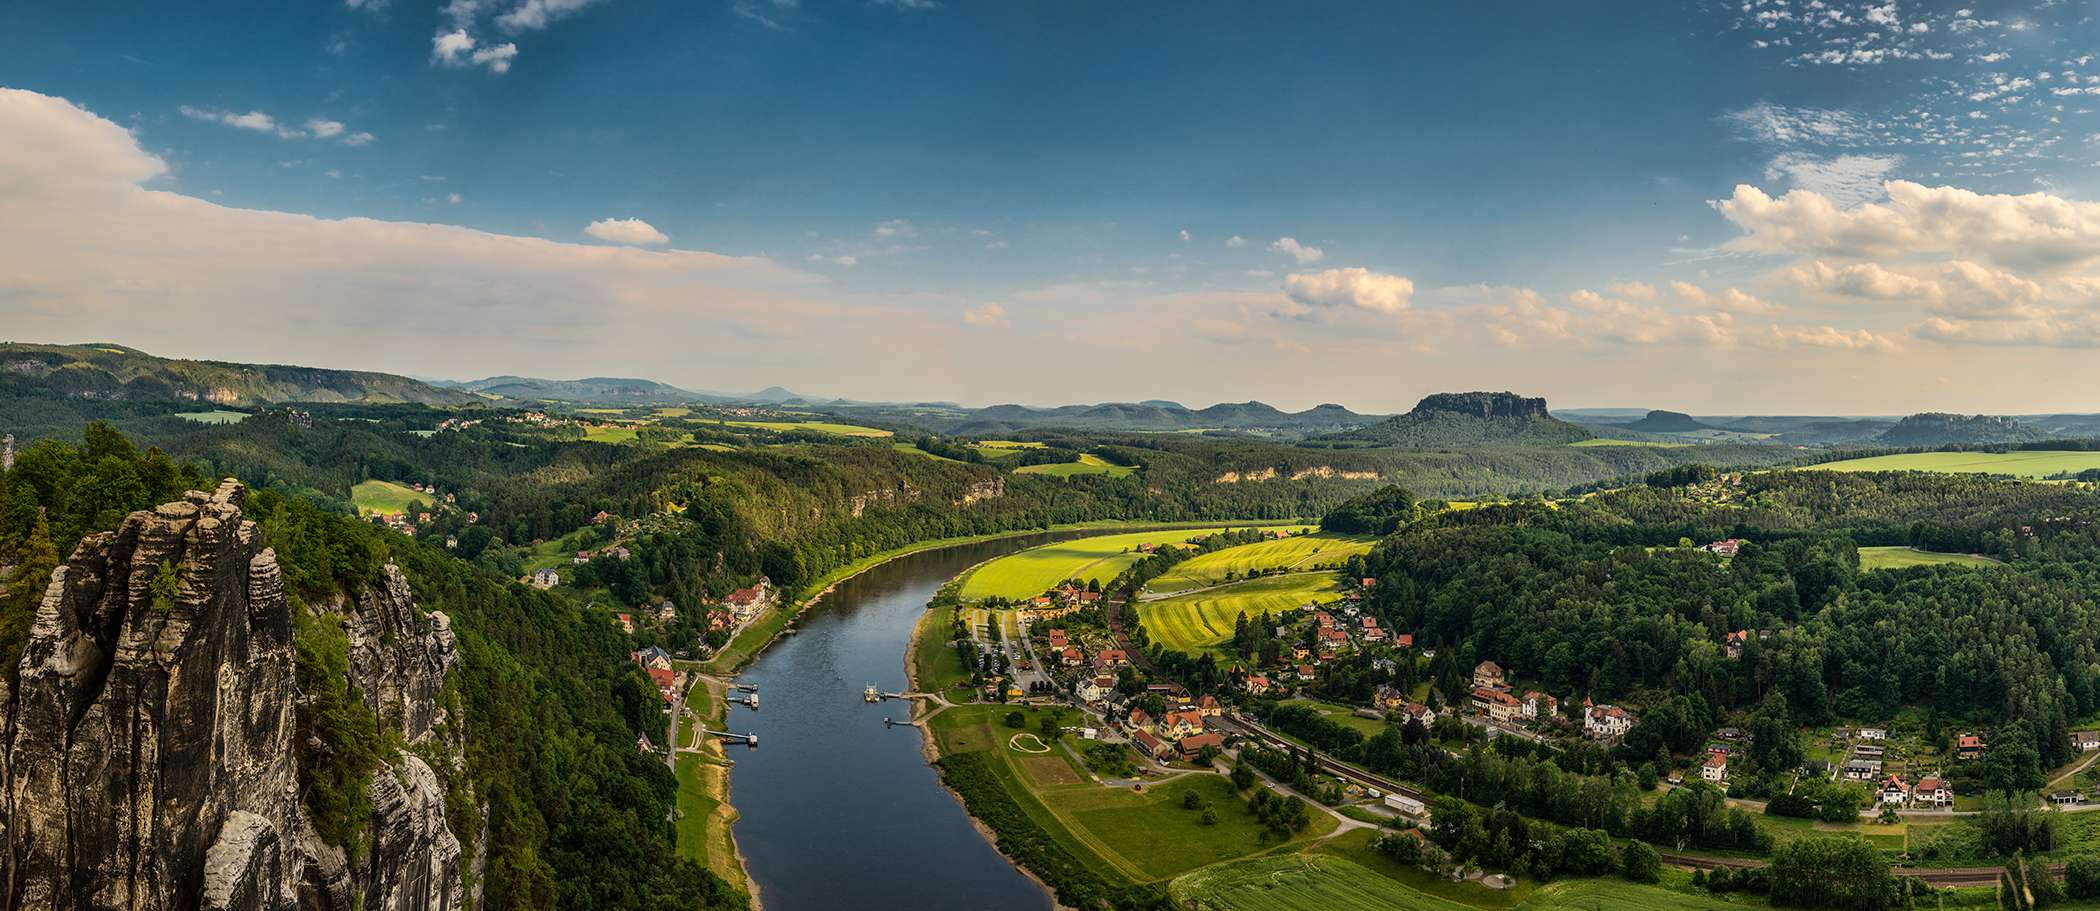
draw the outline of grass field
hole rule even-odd
[[[926,451],[913,444],[899,442],[891,445],[897,451],[920,456],[938,461],[951,462],[958,462],[960,461]]]
[[[1863,571],[1906,568],[1914,566],[1937,565],[1951,565],[1973,567],[2002,565],[1998,560],[1976,554],[1938,553],[1918,550],[1910,547],[1890,546],[1886,547],[1859,547],[1860,567]]]
[[[966,601],[996,596],[1017,599],[1032,597],[1069,578],[1107,582],[1142,556],[1134,549],[1141,544],[1176,544],[1224,530],[1222,528],[1151,531],[1094,537],[1044,545],[996,559],[976,569],[963,584],[959,595]]]
[[[1368,738],[1382,733],[1388,725],[1382,720],[1363,717],[1355,714],[1355,707],[1306,698],[1287,700],[1285,704],[1306,706],[1318,712],[1326,719],[1346,727],[1357,730]]]
[[[1113,477],[1123,477],[1135,473],[1136,469],[1132,467],[1116,465],[1091,454],[1081,453],[1077,462],[1030,465],[1014,469],[1016,474],[1037,474],[1068,479],[1073,476],[1098,474]]]
[[[375,514],[398,514],[404,512],[411,503],[419,502],[429,505],[438,502],[441,498],[428,494],[418,493],[407,486],[385,481],[372,480],[359,483],[351,488],[351,502],[360,515]]]
[[[2033,479],[2064,473],[2075,473],[2090,468],[2100,468],[2100,452],[2056,451],[2016,451],[2003,453],[1973,452],[1933,452],[1890,455],[1823,463],[1795,470],[1858,472],[1883,471],[1916,471],[1938,473],[1971,473],[2004,474]]]
[[[995,460],[1017,457],[1022,449],[1043,448],[1045,444],[1038,442],[1029,442],[998,440],[986,440],[972,444],[972,448],[988,458]]]
[[[957,686],[967,684],[971,675],[954,650],[946,647],[951,617],[950,610],[927,610],[918,620],[912,640],[912,675],[915,689],[926,692],[946,692]],[[951,699],[959,694],[950,693]]]
[[[205,424],[227,424],[238,423],[246,419],[249,415],[245,413],[220,409],[208,411],[179,413],[174,416],[182,419]]]
[[[1298,536],[1231,547],[1199,556],[1180,564],[1148,584],[1147,590],[1157,593],[1174,593],[1223,583],[1229,572],[1234,578],[1243,579],[1253,572],[1283,568],[1302,569],[1337,567],[1353,554],[1367,553],[1376,539],[1336,534],[1315,534]]]
[[[1611,447],[1615,446],[1632,447],[1665,448],[1684,448],[1693,444],[1674,442],[1626,440],[1601,438],[1576,441],[1568,444],[1575,447]]]
[[[754,428],[780,432],[807,431],[857,437],[889,437],[893,435],[891,431],[855,425],[825,422],[776,422],[731,420],[720,422],[729,426]]]
[[[1231,638],[1239,613],[1255,619],[1264,611],[1277,612],[1296,608],[1307,602],[1323,603],[1337,599],[1341,583],[1333,572],[1309,572],[1270,576],[1137,604],[1138,617],[1152,640],[1170,649],[1194,654],[1215,649]]]
[[[586,428],[584,440],[592,442],[616,444],[634,442],[637,437],[637,427],[630,425],[594,425]]]
[[[1323,848],[1317,850],[1270,856],[1206,868],[1176,879],[1169,890],[1177,904],[1221,911],[1478,911],[1482,909],[1519,909],[1525,911],[1612,909],[1619,911],[1714,911],[1744,907],[1744,903],[1661,886],[1641,885],[1611,878],[1561,880],[1534,888],[1524,884],[1507,891],[1490,890],[1473,883],[1450,883],[1413,868],[1401,868],[1373,852],[1359,852],[1355,858]],[[1387,869],[1374,870],[1367,862],[1382,863]],[[1334,841],[1340,842],[1359,837],[1355,832]]]

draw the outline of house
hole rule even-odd
[[[1392,792],[1384,797],[1385,805],[1399,813],[1402,817],[1414,820],[1421,820],[1427,813],[1427,807],[1423,802],[1417,799]]]
[[[1366,642],[1382,642],[1386,640],[1386,634],[1384,628],[1374,627],[1368,627],[1363,630],[1363,636]]]
[[[2089,731],[2078,731],[2072,735],[2072,741],[2075,747],[2081,751],[2091,751],[2100,748],[2100,731]]]
[[[1255,674],[1247,677],[1244,682],[1245,690],[1252,695],[1263,695],[1270,691],[1271,685],[1269,678],[1265,675]]]
[[[1505,674],[1502,668],[1491,660],[1479,662],[1473,672],[1472,679],[1474,687],[1496,689],[1503,688],[1506,684]]]
[[[1191,736],[1203,732],[1203,716],[1198,711],[1169,711],[1159,720],[1154,729],[1156,734],[1164,740],[1177,741],[1185,737]]]
[[[1701,767],[1701,777],[1708,782],[1721,782],[1725,781],[1727,774],[1728,755],[1724,752],[1716,751],[1708,754]]]
[[[1589,707],[1585,714],[1584,723],[1584,731],[1587,736],[1607,740],[1614,740],[1624,736],[1634,724],[1634,717],[1624,709],[1614,705],[1598,704]]]
[[[1047,634],[1048,644],[1051,649],[1060,651],[1067,647],[1068,643],[1066,631],[1061,628],[1054,628],[1049,630]]]
[[[1207,748],[1223,750],[1223,738],[1215,732],[1206,732],[1185,737],[1178,742],[1179,751],[1184,760],[1193,761]]]
[[[1096,604],[1101,600],[1101,593],[1096,591],[1080,591],[1077,596],[1078,601],[1082,606]]]
[[[1082,680],[1075,689],[1075,694],[1081,701],[1089,703],[1101,703],[1108,693],[1113,691],[1114,683],[1114,678],[1097,676]]]
[[[1913,804],[1924,807],[1939,808],[1951,806],[1954,800],[1954,794],[1945,779],[1935,776],[1928,776],[1920,780],[1912,791]]]
[[[1505,690],[1476,687],[1471,695],[1475,708],[1485,714],[1492,720],[1499,723],[1510,723],[1521,715],[1522,705],[1518,699]]]
[[[1395,636],[1394,643],[1396,647],[1403,648],[1413,648],[1415,644],[1415,638],[1413,633],[1403,633]]]
[[[552,569],[539,569],[531,576],[531,585],[538,589],[545,590],[557,586],[561,580],[558,572]]]
[[[1956,751],[1956,758],[1963,761],[1980,759],[1985,751],[1984,741],[1977,735],[1965,733],[1958,736]]]
[[[1149,713],[1141,708],[1133,708],[1129,713],[1126,723],[1127,728],[1133,731],[1149,729],[1153,724],[1153,720]]]
[[[1331,651],[1322,651],[1315,659],[1315,663],[1319,665],[1324,665],[1332,663],[1339,659],[1338,653]]]
[[[1377,578],[1366,578],[1360,580],[1361,587],[1367,589],[1374,588],[1377,583]]]
[[[1381,683],[1375,690],[1373,697],[1374,703],[1379,709],[1390,710],[1397,709],[1406,703],[1406,693],[1396,688]]]
[[[1097,666],[1118,668],[1128,666],[1130,662],[1125,651],[1118,649],[1108,649],[1100,652],[1096,658]]]
[[[740,621],[747,621],[768,606],[770,600],[769,579],[762,577],[758,584],[733,591],[723,601]]]
[[[2049,799],[2052,804],[2059,805],[2075,805],[2084,803],[2083,793],[2075,790],[2059,791],[2051,794]]]
[[[645,732],[638,735],[637,743],[638,751],[645,754],[655,752],[655,748],[653,743]]]
[[[1418,722],[1425,727],[1433,725],[1437,717],[1436,712],[1424,703],[1409,703],[1401,707],[1401,712],[1407,719]]]
[[[1316,668],[1310,664],[1302,664],[1297,667],[1296,672],[1297,679],[1301,681],[1311,681],[1316,679],[1317,675]]]
[[[586,550],[578,550],[572,558],[572,564],[580,565],[589,562],[591,558],[590,552]]]
[[[1139,729],[1132,732],[1131,741],[1134,747],[1147,757],[1160,761],[1165,757],[1170,759],[1174,752],[1174,748],[1164,743],[1148,730]]]
[[[1845,780],[1864,781],[1870,781],[1881,777],[1883,769],[1883,763],[1878,760],[1856,758],[1845,761],[1841,767],[1841,775]]]
[[[635,631],[635,623],[632,614],[623,612],[616,615],[618,621],[624,632],[632,635]]]
[[[1084,663],[1084,656],[1078,648],[1071,646],[1065,646],[1059,653],[1059,660],[1064,666],[1075,667]]]
[[[1724,640],[1724,650],[1727,657],[1733,659],[1742,657],[1750,635],[1749,630],[1738,630],[1727,633]]]
[[[1888,735],[1886,728],[1874,728],[1864,727],[1857,730],[1857,737],[1862,740],[1877,741],[1885,741]]]
[[[1206,695],[1198,699],[1197,710],[1202,717],[1221,717],[1223,713],[1222,706],[1214,696]]]
[[[1291,648],[1291,655],[1294,660],[1302,661],[1309,657],[1311,653],[1309,648],[1302,643],[1294,643]]]
[[[1740,539],[1732,538],[1713,542],[1705,545],[1700,549],[1719,556],[1728,557],[1735,556],[1744,542]]]
[[[1528,720],[1536,720],[1543,717],[1550,718],[1558,712],[1557,698],[1539,691],[1529,691],[1524,696],[1522,702],[1522,717]]]
[[[677,684],[677,673],[669,668],[661,668],[649,667],[648,673],[652,681],[656,684],[663,699],[667,702],[672,701]]]
[[[1909,787],[1899,775],[1889,775],[1882,784],[1879,795],[1881,804],[1890,805],[1901,805],[1909,798]]]
[[[668,669],[672,668],[671,656],[660,647],[653,645],[631,653],[631,659],[647,668],[659,668]]]

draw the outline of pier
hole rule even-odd
[[[716,737],[726,741],[742,742],[749,747],[755,748],[758,744],[758,736],[754,733],[739,733],[727,731],[719,731],[703,729],[703,735]]]

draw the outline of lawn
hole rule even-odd
[[[927,610],[918,620],[912,640],[913,676],[916,688],[923,692],[945,692],[955,686],[969,683],[970,673],[954,650],[947,646],[952,613],[947,610]]]
[[[1979,452],[1937,452],[1911,453],[1845,460],[1806,466],[1798,470],[1857,472],[1884,471],[1916,471],[1938,473],[1973,473],[2002,474],[2034,479],[2060,474],[2073,474],[2089,468],[2100,468],[2100,452],[2072,451],[2016,451],[2001,453]]]
[[[1243,579],[1255,572],[1283,569],[1306,569],[1339,567],[1350,555],[1368,553],[1375,538],[1324,533],[1297,536],[1237,546],[1205,554],[1184,562],[1149,583],[1146,589],[1156,593],[1174,593],[1218,584],[1232,578]]]
[[[413,503],[434,504],[440,501],[440,497],[417,492],[408,486],[385,481],[372,480],[359,483],[351,488],[351,503],[360,515],[375,514],[401,514]]]
[[[238,423],[246,419],[249,415],[245,413],[220,409],[208,411],[178,413],[173,416],[183,419],[204,424],[227,424]]]
[[[2002,565],[1998,560],[1978,554],[1938,553],[1898,546],[1859,547],[1860,567],[1863,571],[1904,568],[1928,565],[1949,565],[1973,567]]]
[[[967,577],[959,593],[964,600],[978,600],[995,596],[1021,600],[1042,593],[1068,578],[1097,579],[1106,583],[1144,555],[1134,549],[1141,544],[1177,544],[1224,530],[1204,529],[1163,530],[1100,536],[1044,545],[1004,556],[980,566]]]
[[[939,461],[959,463],[960,460],[953,459],[926,451],[913,444],[900,442],[891,444],[896,451],[912,454]]]
[[[1140,602],[1136,607],[1139,618],[1152,640],[1167,648],[1192,654],[1217,648],[1232,637],[1238,615],[1243,613],[1253,621],[1265,610],[1274,613],[1294,609],[1308,602],[1324,603],[1339,600],[1340,581],[1333,572],[1320,571],[1269,576],[1152,601]]]
[[[726,790],[727,768],[693,752],[678,755],[676,770],[678,785],[677,803],[679,815],[676,825],[677,849],[680,854],[702,863],[731,883],[744,887],[743,876],[733,840],[733,826],[737,813],[714,795]]]
[[[730,420],[721,422],[729,426],[753,428],[779,432],[807,431],[847,436],[868,437],[889,437],[893,435],[891,431],[855,425],[826,422],[778,422]]]
[[[1329,721],[1357,730],[1369,738],[1384,732],[1387,725],[1382,719],[1374,719],[1356,715],[1353,707],[1311,699],[1300,699],[1286,700],[1287,705],[1300,705],[1312,708]]]
[[[1016,474],[1037,474],[1061,478],[1069,478],[1074,476],[1099,474],[1111,477],[1124,477],[1136,472],[1136,468],[1113,464],[1095,455],[1081,453],[1078,462],[1029,465],[1015,469]]]

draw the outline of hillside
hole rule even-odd
[[[595,377],[572,380],[555,380],[515,376],[497,376],[456,384],[456,388],[525,402],[552,401],[582,404],[614,404],[629,405],[665,402],[684,402],[705,401],[714,398],[648,379]]]
[[[285,403],[327,403],[467,405],[486,401],[470,391],[446,389],[402,376],[374,372],[162,358],[134,349],[111,344],[57,345],[0,342],[0,372],[32,381],[44,391],[63,398],[146,401],[182,401],[237,406],[254,406]]]
[[[1338,432],[1370,424],[1378,418],[1359,414],[1337,404],[1322,404],[1301,412],[1286,412],[1259,401],[1219,404],[1192,410],[1177,403],[1155,400],[1136,403],[1108,403],[1041,408],[1012,404],[996,405],[974,410],[964,409],[945,415],[912,414],[907,419],[942,433],[991,436],[1038,429],[1159,432],[1216,430],[1257,431],[1309,434]]]
[[[1647,433],[1681,433],[1712,429],[1709,425],[1700,422],[1689,415],[1679,412],[1659,410],[1652,410],[1640,419],[1623,425],[1626,429]]]
[[[1921,413],[1906,417],[1875,439],[1881,444],[1904,447],[1961,444],[2019,442],[2038,439],[2041,435],[2023,427],[2011,417],[1987,415],[1963,415],[1944,413]]]
[[[1378,424],[1345,434],[1342,438],[1409,448],[1432,449],[1512,445],[1559,445],[1592,438],[1590,431],[1550,416],[1545,399],[1524,397],[1508,392],[1471,392],[1467,393],[1440,393],[1427,396],[1411,411]]]

